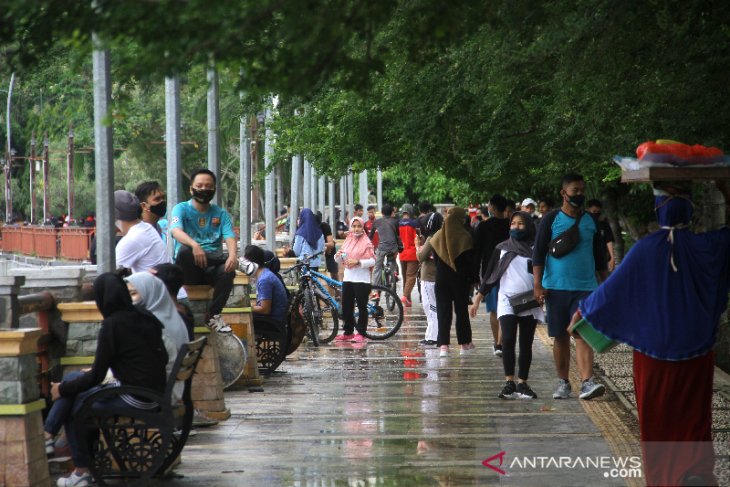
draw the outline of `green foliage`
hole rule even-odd
[[[17,70],[23,85],[16,128],[24,148],[31,130],[47,130],[58,146],[70,121],[77,132],[77,145],[91,145],[90,33],[92,29],[111,47],[114,72],[114,121],[119,183],[127,187],[146,177],[159,177],[164,166],[164,101],[162,77],[173,72],[182,76],[184,164],[186,173],[205,161],[205,69],[213,60],[221,76],[221,148],[226,204],[236,206],[239,115],[257,113],[272,92],[282,100],[273,118],[276,164],[288,169],[292,154],[303,154],[322,172],[335,178],[349,170],[383,168],[385,198],[397,204],[418,199],[482,202],[496,191],[512,197],[557,197],[560,176],[567,171],[581,172],[588,178],[590,195],[608,199],[625,225],[641,227],[652,215],[646,210],[647,188],[620,185],[620,172],[610,160],[614,154],[628,155],[644,140],[667,138],[728,148],[730,56],[728,52],[730,4],[697,0],[659,2],[498,0],[487,4],[456,0],[447,5],[435,0],[376,0],[369,2],[321,0],[288,1],[258,0],[117,2],[110,0],[66,3],[14,0],[0,14],[0,71]],[[38,101],[41,89],[46,100],[42,111]],[[248,95],[241,102],[239,89]]]

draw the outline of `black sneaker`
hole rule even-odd
[[[437,342],[433,340],[426,340],[424,339],[419,342],[420,345],[426,347],[433,347],[437,345]]]
[[[517,394],[523,399],[537,399],[537,395],[529,386],[526,382],[522,382],[517,384]]]
[[[503,354],[502,346],[500,345],[495,345],[493,349],[493,353],[496,357],[497,356],[501,357]]]
[[[504,399],[512,399],[516,398],[516,386],[514,381],[506,381],[504,386],[498,397]]]

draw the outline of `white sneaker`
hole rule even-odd
[[[75,471],[68,477],[63,477],[58,479],[57,484],[58,487],[91,487],[93,481],[90,473],[86,473],[81,475],[77,475]]]
[[[45,449],[47,456],[51,457],[55,455],[55,439],[53,438],[51,439],[46,439],[45,442]]]
[[[213,316],[206,325],[207,326],[214,331],[221,334],[229,334],[233,332],[230,326],[226,324],[221,315],[218,314]]]
[[[439,353],[439,357],[447,357],[449,356],[449,352],[448,348],[441,348]]]

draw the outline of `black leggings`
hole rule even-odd
[[[354,282],[344,281],[342,287],[342,317],[344,322],[343,333],[347,335],[353,334],[356,327],[359,334],[364,335],[367,328],[368,318],[367,308],[371,287],[371,283]],[[357,304],[358,312],[358,320],[356,325],[355,323],[354,314],[355,304]]]
[[[438,331],[437,346],[449,345],[452,321],[452,314],[456,316],[455,325],[458,344],[463,345],[472,343],[472,332],[468,309],[468,296],[470,288],[465,279],[441,279],[437,278],[435,285],[435,295],[437,311]]]
[[[503,364],[505,376],[514,376],[515,370],[516,354],[515,350],[516,346],[518,328],[519,326],[519,370],[518,379],[527,380],[532,359],[532,347],[537,321],[532,315],[527,316],[507,315],[502,315],[499,319],[502,332]]]

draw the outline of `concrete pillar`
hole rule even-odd
[[[183,196],[182,187],[181,158],[180,129],[180,90],[178,77],[165,77],[165,109],[166,131],[165,137],[166,149],[166,174],[167,184],[166,191],[168,214],[170,216],[174,206],[187,198]],[[173,239],[168,238],[168,252],[172,257],[174,246]]]
[[[217,71],[213,66],[207,70],[208,89],[207,92],[207,117],[208,139],[208,169],[214,173],[217,181],[217,189],[214,197],[212,203],[220,206],[222,187],[220,180],[221,176],[219,148],[219,138],[218,134],[219,126],[219,113],[218,76]]]
[[[354,197],[354,176],[351,170],[347,176],[347,207],[348,217],[351,219],[354,213],[354,204],[355,206]],[[347,221],[348,225],[349,225],[349,220]]]
[[[251,243],[251,189],[251,151],[249,134],[248,129],[247,118],[245,115],[241,117],[239,124],[239,182],[240,200],[239,217],[240,239],[240,246],[239,255],[243,257],[245,247]]]
[[[322,218],[324,222],[326,216],[325,213],[325,195],[326,197],[325,190],[325,177],[321,175],[318,179],[318,210],[322,212]]]
[[[302,155],[292,156],[292,168],[291,189],[289,215],[289,236],[290,242],[293,242],[296,231],[296,225],[299,213],[300,197],[300,186],[302,166],[303,159]]]
[[[315,168],[312,166],[311,173],[311,180],[310,185],[311,195],[310,197],[311,209],[315,214],[318,209],[318,174]]]
[[[382,190],[382,172],[379,168],[377,171],[377,201],[378,210],[379,212],[383,205]]]
[[[8,275],[6,271],[4,275],[0,275],[0,329],[13,329],[19,327],[19,313],[18,296],[20,291],[20,287],[24,285],[25,281],[25,276],[14,276]]]
[[[328,213],[327,217],[334,233],[332,234],[336,233],[335,203],[335,185],[334,181],[330,179],[328,185]]]
[[[93,57],[94,129],[96,209],[96,219],[97,267],[100,273],[116,270],[113,193],[114,189],[113,142],[111,121],[111,84],[109,50],[100,48],[100,42],[97,36],[92,34],[94,46]]]
[[[359,202],[363,207],[366,212],[368,203],[368,189],[367,174],[367,170],[363,170],[359,175]]]
[[[265,181],[265,221],[266,243],[267,248],[273,252],[276,252],[276,240],[275,225],[276,213],[274,209],[275,200],[274,195],[275,188],[274,181],[274,172],[271,167],[273,163],[273,153],[274,135],[270,125],[271,117],[270,109],[267,109],[265,120],[266,125],[265,134],[265,153],[264,151],[266,172]]]
[[[42,411],[45,406],[45,400],[41,398],[37,377],[39,370],[36,355],[38,348],[38,341],[42,334],[40,328],[17,330],[0,330],[0,391],[0,470],[0,485],[38,487],[51,485],[43,431]]]
[[[303,168],[303,202],[302,204],[303,208],[310,208],[310,210],[312,206],[311,195],[311,188],[312,176],[311,178],[312,169],[311,165],[307,159],[305,158],[303,162],[304,163]]]
[[[340,199],[339,197],[340,205],[340,209],[341,211],[339,219],[342,221],[345,221],[345,215],[347,204],[346,193],[347,195],[347,177],[343,175],[340,179],[340,185],[339,183],[340,191]]]

